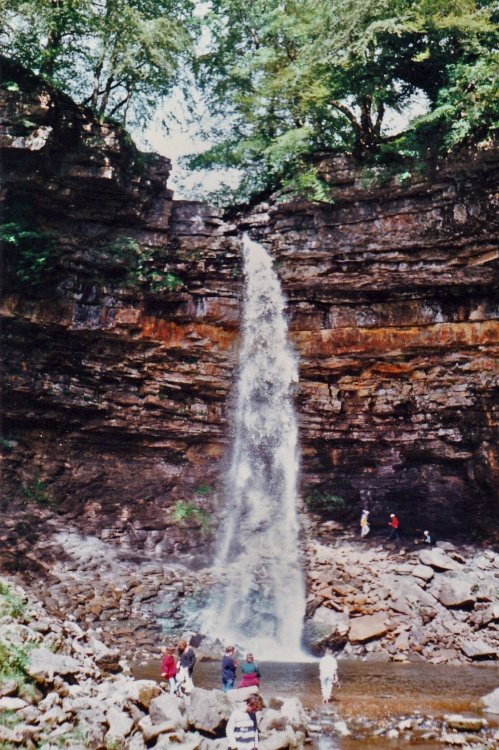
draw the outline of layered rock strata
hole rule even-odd
[[[442,168],[435,180],[376,186],[344,160],[332,160],[323,166],[335,201],[329,205],[294,202],[264,206],[229,222],[205,204],[174,200],[166,185],[169,160],[140,155],[116,126],[103,125],[40,82],[5,63],[6,85],[0,90],[2,115],[0,138],[5,221],[38,232],[51,249],[45,275],[23,284],[9,270],[3,302],[4,410],[3,467],[5,501],[48,504],[79,528],[168,560],[208,549],[221,499],[224,448],[230,439],[227,418],[237,354],[242,285],[239,250],[241,232],[248,231],[271,249],[286,294],[293,342],[300,358],[300,382],[296,395],[300,424],[303,498],[330,514],[337,509],[351,519],[367,504],[373,528],[384,528],[389,512],[397,510],[404,534],[428,527],[437,533],[491,534],[497,514],[496,392],[498,327],[497,318],[497,167],[494,153],[484,152]]]

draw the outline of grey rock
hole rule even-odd
[[[202,732],[214,735],[218,734],[224,727],[231,714],[232,708],[231,704],[224,692],[217,690],[205,690],[200,688],[196,688],[191,692],[190,700],[187,711],[187,717],[189,726]]]
[[[472,591],[472,586],[470,582],[465,579],[457,578],[452,578],[444,581],[436,595],[441,604],[447,607],[461,607],[473,603],[476,598]]]
[[[76,674],[81,670],[81,666],[73,657],[62,654],[56,654],[44,647],[34,649],[31,653],[26,672],[38,682],[52,681],[55,675],[72,675]]]
[[[459,730],[478,732],[487,725],[487,721],[479,717],[467,717],[460,714],[453,714],[451,715],[445,715],[444,720],[449,728]]]
[[[485,712],[491,713],[499,715],[499,686],[491,692],[483,696],[479,700],[480,704],[484,707]]]
[[[475,640],[463,640],[461,643],[461,649],[466,656],[471,659],[477,659],[487,657],[492,657],[497,658],[497,654],[498,650],[497,646],[494,646],[481,639],[477,639]]]
[[[187,725],[186,717],[181,713],[181,702],[179,698],[169,694],[163,693],[163,694],[151,700],[149,708],[149,715],[153,724],[160,724],[167,721],[172,723],[173,727],[185,729]]]
[[[419,557],[421,564],[429,566],[438,570],[457,570],[461,566],[441,549],[437,548],[425,549],[420,552]]]
[[[133,724],[133,720],[129,715],[119,708],[114,706],[107,710],[106,718],[109,724],[109,729],[105,736],[106,741],[109,743],[121,741],[129,735],[132,729]]]

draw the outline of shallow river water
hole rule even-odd
[[[466,713],[479,711],[477,699],[499,686],[499,667],[492,665],[447,666],[422,663],[409,664],[364,662],[343,660],[339,662],[340,687],[335,691],[335,700],[324,708],[322,704],[318,676],[318,662],[293,663],[277,662],[260,662],[262,677],[260,687],[264,699],[279,696],[295,696],[326,726],[334,721],[344,720],[348,723],[363,718],[374,721],[388,720],[393,726],[402,719],[418,712],[425,716],[438,718],[447,713]],[[389,740],[385,737],[363,739],[330,737],[325,735],[315,741],[320,750],[401,750],[418,747],[430,750],[443,747],[441,743],[426,742],[420,745],[407,742],[401,738]],[[220,688],[218,661],[206,661],[195,664],[194,684],[207,689]],[[134,666],[134,677],[158,679],[159,662]],[[499,716],[485,715],[490,724],[499,726]]]

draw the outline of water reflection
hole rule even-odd
[[[375,663],[339,660],[340,687],[335,693],[336,700],[331,704],[335,714],[346,720],[360,716],[368,718],[379,718],[411,714],[417,711],[432,716],[453,712],[477,711],[479,698],[499,686],[499,667],[491,664],[460,666],[450,666],[421,663],[413,664]],[[299,698],[307,709],[321,711],[321,698],[318,674],[318,662],[259,662],[262,677],[260,686],[264,697],[293,695]],[[221,688],[220,661],[198,661],[195,668],[194,681],[197,686],[209,689]],[[159,661],[134,667],[134,676],[142,678],[159,679]]]

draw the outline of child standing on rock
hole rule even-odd
[[[176,681],[177,667],[174,655],[174,648],[166,648],[162,659],[161,668],[161,675],[169,684],[170,693],[175,693],[176,687]]]

